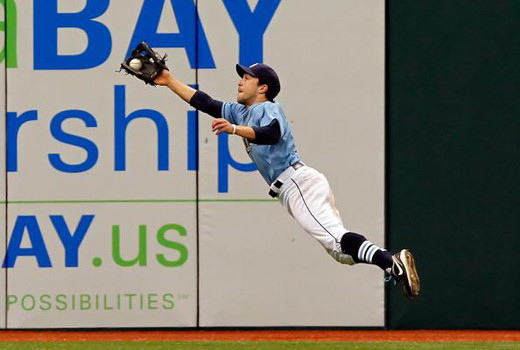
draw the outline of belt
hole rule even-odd
[[[299,161],[288,167],[271,185],[269,191],[269,195],[274,198],[278,197],[279,192],[281,187],[286,179],[288,179],[292,173],[301,167],[305,165],[305,164]]]
[[[296,170],[301,167],[305,165],[304,163],[303,165],[303,163],[299,161],[290,166],[295,170]]]

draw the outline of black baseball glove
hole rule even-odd
[[[121,63],[121,69],[124,69],[128,73],[144,81],[146,84],[155,85],[154,81],[157,77],[164,69],[168,70],[168,69],[165,63],[167,55],[161,56],[158,54],[144,42],[141,42],[132,52],[130,57],[128,57],[125,61]]]

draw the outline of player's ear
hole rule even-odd
[[[266,94],[266,93],[268,89],[268,85],[264,84],[263,84],[259,86],[259,90],[258,90],[260,94]]]

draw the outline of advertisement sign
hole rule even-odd
[[[5,68],[6,106],[2,168],[7,177],[0,186],[7,200],[0,211],[0,222],[7,236],[0,244],[5,252],[3,266],[6,279],[0,290],[7,310],[5,328],[131,327],[366,326],[384,325],[383,274],[375,267],[338,265],[267,193],[268,187],[246,154],[241,138],[229,135],[215,136],[210,129],[211,117],[200,114],[166,88],[149,86],[119,71],[120,63],[141,40],[162,54],[167,53],[170,70],[180,80],[225,101],[235,101],[238,78],[234,65],[265,62],[276,69],[283,85],[278,99],[289,118],[303,161],[326,174],[333,189],[345,225],[352,231],[364,233],[374,243],[384,246],[384,0],[325,1],[295,0],[53,0],[7,1],[2,5],[6,15]]]
[[[151,3],[147,1],[17,1],[17,67],[8,69],[8,161],[9,212],[7,227],[9,237],[5,267],[8,272],[7,299],[9,328],[40,327],[88,327],[195,326],[197,317],[196,172],[189,169],[189,108],[159,89],[151,88],[117,71],[141,23],[146,22],[143,32],[154,26],[152,20],[143,12]],[[196,74],[186,61],[184,53],[171,54],[177,74],[190,83]]]

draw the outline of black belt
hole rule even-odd
[[[290,166],[295,170],[299,169],[301,167],[305,165],[299,161],[295,163]],[[281,181],[277,180],[276,180],[272,186],[276,188],[276,189],[280,189],[283,184]],[[269,191],[269,195],[274,198],[278,197],[278,192],[276,192],[271,188]]]
[[[296,170],[301,167],[305,165],[301,162],[299,161],[297,162],[292,165],[291,166]]]

